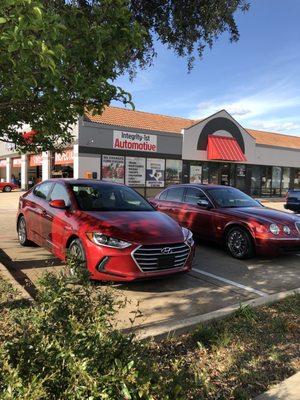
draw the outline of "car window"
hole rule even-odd
[[[186,187],[179,187],[177,188],[172,188],[168,189],[168,192],[166,198],[167,201],[182,202],[183,200],[183,196],[185,188]]]
[[[34,195],[38,197],[43,199],[47,199],[47,197],[49,193],[52,186],[52,182],[44,182],[46,183],[42,183],[35,187],[34,192],[33,190]]]
[[[64,200],[66,205],[70,205],[70,198],[68,193],[65,187],[61,184],[56,183],[50,195],[50,201],[57,200]]]
[[[204,193],[200,190],[196,188],[188,188],[186,194],[185,198],[185,202],[191,204],[195,204],[195,205],[200,201],[198,200],[203,199],[207,200],[207,199]]]
[[[71,186],[80,209],[84,211],[154,211],[153,207],[139,194],[132,189],[125,186],[109,184],[98,184],[87,185],[84,184],[80,185],[75,184]]]
[[[168,191],[169,190],[166,190],[162,192],[159,196],[159,200],[166,200],[167,195]]]
[[[249,196],[237,189],[233,188],[215,188],[213,189],[207,188],[208,193],[213,199],[217,206],[222,208],[247,207],[263,207],[260,204]]]

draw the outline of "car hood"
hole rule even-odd
[[[300,222],[300,218],[293,214],[265,207],[244,207],[242,208],[234,208],[222,209],[222,213],[225,214],[234,216],[242,218],[252,219],[254,218],[260,222],[265,223],[293,224],[297,221]]]
[[[116,212],[112,211],[106,212],[80,212],[78,218],[80,227],[86,231],[99,231],[105,234],[125,241],[143,244],[163,244],[184,242],[184,237],[180,225],[170,217],[157,211],[151,211],[147,212],[141,211],[120,211]]]

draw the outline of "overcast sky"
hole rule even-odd
[[[134,82],[130,83],[126,77],[119,79],[117,83],[132,93],[136,109],[141,110],[196,119],[206,117],[215,112],[224,108],[234,116],[244,127],[300,135],[300,0],[250,0],[251,6],[250,11],[245,14],[237,14],[237,20],[241,36],[239,42],[231,44],[228,39],[228,34],[222,35],[211,50],[206,50],[203,60],[197,62],[192,71],[188,74],[186,61],[177,57],[161,45],[157,46],[158,56],[155,60],[153,67],[139,72]]]

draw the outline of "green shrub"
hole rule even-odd
[[[120,305],[110,288],[96,287],[86,279],[81,280],[81,285],[74,284],[73,276],[68,269],[58,274],[47,273],[39,283],[37,299],[31,307],[11,309],[0,334],[0,398],[4,400],[71,399],[106,399],[111,400],[168,398],[155,396],[157,377],[152,371],[147,359],[143,355],[143,345],[134,340],[133,336],[123,334],[115,327],[114,314]],[[8,314],[8,310],[3,307],[1,317]]]

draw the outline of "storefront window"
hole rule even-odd
[[[300,189],[300,169],[295,169],[294,180],[294,189]]]
[[[271,196],[271,192],[272,174],[272,167],[264,167],[264,166],[260,168],[262,169],[261,176],[261,196],[266,197],[267,197]]]
[[[239,164],[237,165],[236,166],[236,181],[235,186],[240,190],[245,191],[246,187],[246,165],[244,164]]]
[[[204,184],[208,184],[209,182],[209,168],[208,163],[204,163],[202,169],[202,183]]]
[[[261,167],[259,166],[252,166],[251,186],[251,195],[254,196],[260,196],[261,177]]]
[[[282,181],[282,190],[281,195],[285,196],[290,186],[290,173],[291,169],[287,167],[285,167],[283,168]]]
[[[124,165],[124,157],[122,156],[106,155],[102,155],[102,161],[101,176],[103,181],[111,181],[119,183],[124,183],[124,175],[125,170]]]
[[[216,184],[216,186],[219,182],[218,176],[219,170],[219,168],[220,164],[216,163],[209,163],[209,183],[212,184]]]
[[[146,180],[146,185],[148,188],[163,187],[164,187],[165,183],[164,179],[165,171],[165,159],[149,158],[147,159]]]
[[[202,166],[200,165],[190,165],[190,183],[201,183],[202,179]]]
[[[173,184],[177,184],[181,182],[182,178],[182,161],[180,160],[173,160],[167,159],[166,162],[166,185]]]
[[[126,157],[126,166],[125,171],[126,169],[125,178],[125,184],[129,186],[136,187],[144,187],[145,185],[145,175],[146,163],[146,159],[141,157]]]
[[[273,166],[272,169],[272,196],[280,196],[281,190],[280,185],[281,187],[281,180],[282,168]]]

